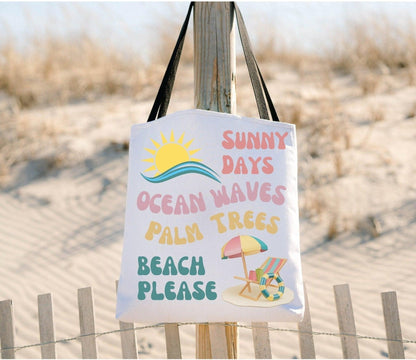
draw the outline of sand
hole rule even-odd
[[[301,103],[302,123],[298,128],[299,162],[299,191],[301,214],[301,246],[303,274],[309,297],[313,329],[318,332],[338,332],[332,285],[349,283],[351,291],[357,334],[385,338],[380,292],[397,290],[403,338],[416,341],[416,286],[413,277],[416,273],[416,164],[416,118],[408,114],[416,100],[416,87],[407,83],[406,76],[400,73],[380,76],[380,85],[374,93],[363,95],[358,85],[348,76],[335,76],[327,86],[323,86],[319,74],[306,72],[301,79],[292,71],[267,65],[269,91],[290,121],[290,108]],[[0,193],[0,300],[13,299],[17,346],[38,343],[37,294],[52,293],[53,298],[56,340],[78,336],[77,288],[92,286],[95,298],[96,332],[105,332],[118,329],[118,322],[115,318],[115,282],[119,275],[123,235],[128,156],[122,145],[128,138],[130,125],[145,121],[151,106],[150,100],[109,97],[99,101],[23,110],[13,116],[37,135],[31,124],[46,124],[54,129],[53,141],[43,143],[34,159],[22,161],[13,167],[9,183]],[[163,326],[136,331],[139,356],[143,358],[166,358]],[[271,330],[272,357],[299,358],[297,333]],[[342,358],[340,337],[327,335],[315,335],[315,347],[318,358]],[[119,333],[97,337],[99,356],[103,358],[121,358]],[[240,115],[257,117],[252,93],[243,75],[238,92]],[[364,358],[382,358],[387,356],[387,343],[379,340],[359,339],[360,355]],[[174,94],[170,112],[192,108],[192,82],[185,82]],[[183,358],[195,357],[195,325],[180,326]],[[254,355],[250,329],[241,327],[238,356],[251,359]],[[79,340],[57,344],[57,353],[60,358],[81,357]],[[41,357],[39,346],[17,351],[17,358]],[[405,344],[407,358],[416,358],[416,343]],[[296,329],[296,324],[270,323],[271,328]],[[55,153],[61,154],[60,162],[50,162],[50,156]],[[313,124],[321,124],[317,134]]]

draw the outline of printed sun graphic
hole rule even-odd
[[[175,139],[175,134],[171,130],[169,141],[162,131],[160,134],[161,140],[150,139],[155,148],[145,148],[146,151],[150,153],[152,157],[141,160],[145,162],[152,164],[144,170],[144,173],[153,173],[153,177],[144,175],[142,172],[141,175],[145,180],[154,183],[160,183],[171,180],[180,176],[191,174],[205,176],[215,181],[220,182],[218,175],[213,169],[202,163],[202,160],[192,156],[202,149],[191,149],[194,139],[185,140],[185,132],[179,138]]]
[[[189,149],[194,139],[189,140],[188,142],[184,143],[184,132],[177,141],[172,130],[168,141],[167,137],[161,132],[161,144],[153,139],[151,140],[156,149],[144,149],[154,156],[143,161],[153,164],[143,172],[156,171],[155,176],[159,175],[163,173],[177,165],[191,161],[198,162],[202,160],[191,157],[201,149]]]

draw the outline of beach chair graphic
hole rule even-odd
[[[234,276],[235,279],[241,280],[246,282],[239,294],[241,296],[253,300],[258,301],[263,294],[267,299],[272,301],[277,300],[283,295],[285,286],[279,274],[280,269],[287,263],[287,259],[270,257],[261,265],[262,266],[254,271],[251,270],[248,278],[243,278],[238,276]],[[255,284],[259,285],[258,292],[251,288],[249,284]],[[269,293],[267,287],[277,288],[278,290],[272,294]],[[274,280],[277,280],[277,285],[270,283]]]

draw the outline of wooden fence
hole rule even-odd
[[[55,341],[52,299],[50,294],[38,295],[39,344],[23,346],[16,346],[15,342],[13,318],[13,305],[11,300],[0,301],[0,326],[1,354],[2,358],[15,358],[16,351],[26,347],[41,346],[41,358],[56,358],[56,344],[61,341]],[[344,358],[359,358],[358,338],[362,338],[356,332],[352,303],[348,284],[334,286],[334,292],[339,328],[339,335]],[[80,331],[80,335],[63,341],[74,340],[80,340],[82,349],[82,358],[99,358],[96,340],[97,334],[95,330],[94,307],[93,302],[92,289],[88,287],[78,290],[78,300]],[[381,294],[384,317],[389,358],[404,358],[404,351],[396,292],[385,292]],[[231,323],[213,323],[207,325],[211,345],[210,349],[199,349],[197,340],[197,358],[227,358],[230,354],[227,342],[226,327],[239,325]],[[298,324],[299,345],[301,358],[316,358],[308,300],[306,295],[306,309],[303,321]],[[272,358],[268,323],[252,323],[252,329],[255,358]],[[137,358],[136,329],[134,323],[127,323],[119,321],[120,330],[110,331],[120,333],[122,358]],[[164,324],[165,332],[167,358],[182,358],[178,323]]]

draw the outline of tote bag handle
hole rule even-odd
[[[269,93],[257,62],[253,53],[245,24],[237,4],[232,3],[236,15],[239,32],[244,54],[258,109],[260,118],[269,119],[268,108],[273,121],[280,121]],[[149,122],[166,115],[176,75],[178,65],[183,47],[185,37],[191,13],[195,2],[191,2],[189,6],[187,14],[174,49],[152,108],[147,121]],[[267,106],[264,98],[266,96]]]

